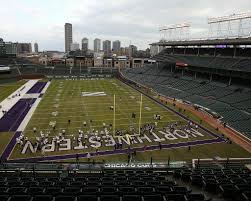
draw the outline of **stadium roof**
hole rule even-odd
[[[203,39],[193,40],[175,41],[162,41],[150,44],[150,45],[165,46],[200,46],[219,45],[251,45],[251,37],[246,37],[248,38],[241,38],[223,39]]]

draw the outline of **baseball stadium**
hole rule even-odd
[[[251,37],[247,37],[183,40],[160,40],[149,45],[161,48],[160,52],[149,59],[140,67],[97,67],[80,65],[84,57],[73,57],[74,65],[69,66],[55,61],[48,65],[38,64],[27,58],[15,57],[0,57],[0,153],[1,157],[0,172],[0,200],[10,201],[15,200],[58,200],[142,201],[154,200],[158,201],[251,200],[251,48]]]

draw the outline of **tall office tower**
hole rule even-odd
[[[38,53],[38,43],[34,43],[34,52],[37,53]]]
[[[32,47],[31,43],[17,43],[17,54],[25,54],[33,52],[32,51]]]
[[[129,45],[129,57],[133,57],[137,52],[137,47],[133,45]]]
[[[103,50],[105,54],[105,55],[109,55],[111,52],[111,41],[107,40],[106,40],[104,41],[103,42]]]
[[[115,53],[119,53],[121,44],[122,43],[118,40],[114,41],[113,42],[113,52]]]
[[[65,52],[68,53],[70,51],[72,42],[73,42],[72,31],[72,24],[68,23],[65,23]]]
[[[101,40],[97,38],[94,40],[94,52],[100,52],[101,48]]]
[[[88,51],[88,38],[83,38],[82,41],[82,51],[86,51],[84,52]]]

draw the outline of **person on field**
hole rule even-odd
[[[89,152],[87,154],[87,159],[89,163],[90,161],[91,156]]]

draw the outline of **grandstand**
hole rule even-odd
[[[219,48],[207,48],[206,51],[202,48],[189,48],[187,45],[195,46],[199,41],[181,42],[177,42],[181,46],[182,43],[185,47],[176,48],[176,43],[171,41],[157,44],[170,47],[164,50],[154,57],[158,63],[153,66],[146,66],[142,69],[127,69],[123,71],[123,74],[130,79],[135,81],[143,85],[149,86],[159,93],[165,96],[182,100],[207,108],[221,116],[223,121],[229,123],[227,124],[250,138],[251,129],[250,125],[251,121],[251,110],[250,106],[251,100],[250,80],[251,76],[251,58],[248,57],[250,50],[236,47],[223,49]],[[225,44],[234,45],[241,44],[245,39],[241,42],[238,40],[215,41],[209,41],[213,45]],[[200,45],[208,45],[207,41],[200,41]],[[241,54],[236,54],[236,52],[243,53],[243,58]],[[245,44],[249,44],[249,37]],[[204,53],[208,53],[207,57]]]

